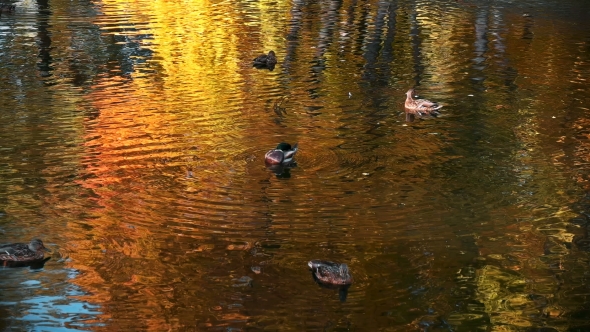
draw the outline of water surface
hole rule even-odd
[[[587,281],[590,246],[587,236],[589,153],[590,6],[584,1],[309,1],[51,1],[16,1],[16,13],[0,13],[0,242],[22,242],[38,236],[54,251],[43,269],[0,269],[0,328],[4,330],[91,331],[259,331],[432,331],[519,330],[580,331],[590,328]],[[339,302],[338,290],[319,288],[306,268],[312,258],[348,263],[354,279],[345,302]],[[406,90],[414,86],[421,96],[444,103],[441,117],[407,122],[403,107]],[[296,166],[278,171],[265,168],[264,153],[282,141],[300,144]],[[280,60],[273,71],[252,68],[252,58],[273,49]]]

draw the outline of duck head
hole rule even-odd
[[[277,150],[288,151],[292,149],[292,146],[288,143],[282,142],[278,144],[276,148]]]
[[[406,92],[406,96],[411,99],[412,99],[415,94],[415,90],[412,88],[410,89]]]
[[[42,251],[49,252],[50,250],[45,247],[44,246],[43,242],[39,239],[32,239],[28,246],[30,251],[37,252]]]

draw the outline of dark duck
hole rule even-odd
[[[320,260],[312,260],[307,263],[312,273],[314,279],[321,287],[333,289],[339,289],[339,297],[341,302],[346,301],[348,290],[353,281],[353,279],[348,268],[347,264],[333,262]]]
[[[40,239],[34,239],[27,243],[17,243],[2,245],[0,247],[0,262],[3,262],[3,266],[11,265],[9,266],[21,265],[17,263],[30,263],[42,261],[44,260],[44,253],[49,251]]]
[[[298,149],[298,145],[296,142],[292,147],[290,144],[282,142],[278,144],[276,148],[267,152],[265,155],[265,163],[268,165],[285,165],[291,163]]]
[[[16,7],[17,6],[5,3],[0,3],[0,12],[8,13],[13,12],[15,11]]]
[[[435,116],[439,114],[438,110],[444,106],[434,102],[424,99],[414,99],[413,96],[415,93],[415,89],[409,89],[406,94],[405,107],[406,112],[409,113],[416,114],[420,116],[426,115]]]
[[[253,60],[253,66],[257,68],[266,68],[270,70],[273,70],[277,62],[276,56],[274,51],[270,50],[268,54],[269,55],[265,54],[260,55]]]

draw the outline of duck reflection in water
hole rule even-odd
[[[415,89],[409,89],[406,93],[405,107],[406,117],[406,121],[410,122],[414,121],[416,116],[425,117],[436,117],[441,113],[437,111],[443,107],[443,106],[435,102],[430,101],[425,99],[414,99]]]
[[[271,50],[268,54],[269,55],[263,54],[257,57],[253,60],[253,66],[258,69],[261,69],[266,68],[270,71],[274,70],[274,68],[277,62],[276,56],[274,51]]]
[[[292,168],[297,167],[297,165],[294,161],[289,164],[285,165],[267,165],[267,169],[271,170],[274,174],[275,174],[276,178],[283,179],[287,179],[291,177],[290,170]]]
[[[352,283],[353,279],[348,268],[347,264],[333,262],[320,260],[312,260],[307,263],[314,279],[320,286],[320,287],[339,290],[339,298],[341,302],[345,302],[348,294],[348,289]]]
[[[44,259],[44,253],[49,251],[40,239],[34,239],[27,243],[17,243],[2,245],[0,247],[0,260],[3,266],[15,267],[26,266],[30,266],[33,268],[41,268],[50,257]]]

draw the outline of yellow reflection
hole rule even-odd
[[[70,244],[73,252],[71,266],[84,273],[73,281],[92,293],[86,299],[103,305],[104,319],[123,318],[132,313],[113,309],[109,304],[117,306],[119,297],[124,296],[143,303],[135,316],[153,318],[145,322],[149,330],[160,331],[174,328],[178,321],[165,321],[164,312],[172,305],[169,298],[171,289],[160,287],[166,267],[159,256],[159,248],[148,229],[127,224],[119,217],[124,204],[133,204],[132,214],[124,217],[131,218],[151,215],[153,206],[144,202],[139,194],[147,190],[145,182],[140,180],[149,166],[146,159],[163,163],[178,159],[186,154],[182,143],[172,140],[177,129],[169,124],[182,124],[182,116],[190,122],[190,115],[198,116],[216,132],[230,133],[239,140],[241,128],[234,126],[234,117],[216,115],[219,111],[234,108],[236,101],[242,100],[244,92],[239,89],[228,90],[229,86],[239,87],[244,81],[240,71],[252,65],[238,49],[240,44],[237,30],[241,25],[234,22],[239,16],[225,14],[236,12],[232,2],[213,4],[207,1],[194,0],[175,4],[164,2],[104,1],[103,6],[106,16],[98,24],[109,22],[111,30],[115,31],[109,18],[124,15],[120,30],[132,23],[140,27],[141,33],[151,37],[141,41],[141,48],[150,50],[151,54],[148,63],[138,65],[129,77],[113,76],[97,80],[93,89],[85,98],[98,111],[98,118],[88,123],[86,170],[91,176],[79,183],[84,187],[92,190],[96,197],[97,219],[91,221],[93,241],[80,240]],[[132,188],[130,193],[121,193],[122,186]],[[204,182],[200,185],[215,187],[220,184]],[[141,73],[147,69],[155,71],[148,76]],[[269,21],[267,31],[275,29]],[[128,36],[130,31],[114,33]],[[154,222],[158,220],[141,220],[145,222]],[[159,149],[151,149],[156,143]]]

